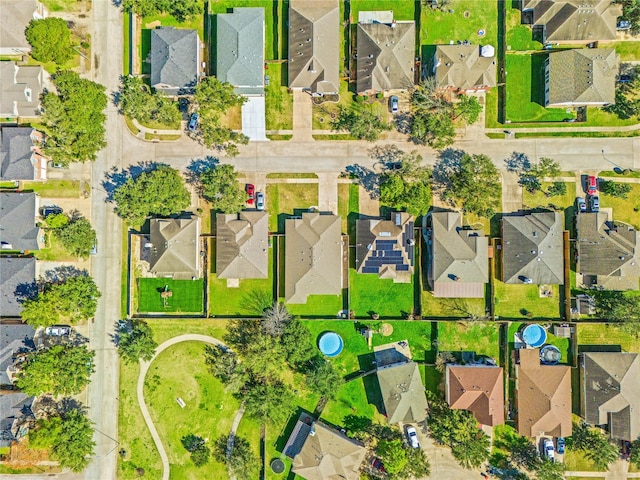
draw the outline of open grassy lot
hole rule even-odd
[[[567,448],[565,452],[564,459],[566,470],[573,471],[600,471],[594,466],[593,462],[586,458],[583,452],[570,449]],[[577,477],[568,477],[573,480]]]
[[[605,207],[609,207],[613,208],[613,219],[619,221],[631,224],[637,229],[640,229],[640,184],[630,184],[632,189],[628,195],[627,199],[617,198],[601,193],[600,196],[600,204],[601,208]]]
[[[358,20],[358,13],[361,11],[379,11],[392,10],[394,13],[394,20],[415,20],[415,2],[412,0],[350,0],[350,8],[351,24],[357,24]]]
[[[497,48],[498,18],[498,1],[458,0],[451,0],[443,12],[426,7],[422,7],[421,30],[421,44],[448,44],[452,41],[454,42],[468,40],[473,44],[485,45],[489,44]],[[480,30],[484,30],[484,35],[478,35]],[[449,13],[450,9],[454,13]]]
[[[271,232],[277,232],[284,233],[285,220],[291,216],[298,215],[303,211],[307,211],[309,207],[318,205],[318,185],[313,183],[296,184],[288,183],[284,184],[268,184],[266,188],[266,195],[267,209],[270,213],[269,220],[269,228]]]
[[[138,310],[142,313],[170,312],[181,313],[199,313],[203,312],[203,279],[191,280],[175,280],[163,278],[139,278],[137,282],[138,294]],[[164,306],[160,293],[167,285],[174,295],[167,299],[167,307]]]
[[[480,317],[485,314],[485,298],[435,298],[430,291],[422,291],[422,297],[421,313],[423,318],[456,317],[465,318],[472,314]]]
[[[42,197],[57,198],[79,198],[81,193],[81,182],[77,180],[48,180],[43,182],[28,181],[22,182],[22,191],[31,191],[36,193]]]
[[[288,91],[287,85],[288,83],[287,75],[288,75],[287,65],[279,63],[268,63],[266,73],[270,78],[269,85],[265,87],[265,94],[266,111],[265,113],[267,130],[291,130],[293,127],[293,96]]]
[[[531,312],[533,318],[559,318],[559,290],[558,285],[552,285],[548,286],[552,293],[552,297],[547,298],[539,296],[539,292],[538,285],[516,284],[507,284],[495,279],[495,313],[496,317],[509,318],[526,318],[527,312]]]
[[[474,351],[477,355],[485,355],[499,361],[499,325],[495,323],[481,322],[438,322],[438,349],[441,351],[451,351],[455,352],[468,351]]]
[[[395,283],[390,279],[380,279],[374,274],[359,274],[353,269],[349,269],[350,291],[350,307],[358,318],[364,318],[369,316],[369,312],[374,312],[383,317],[392,317],[401,318],[412,311],[414,307],[414,289],[413,278],[411,284]]]
[[[622,351],[640,353],[640,337],[637,337],[622,330],[614,324],[579,324],[577,327],[578,344],[579,348],[584,345],[619,345]]]
[[[341,218],[342,222],[342,232],[349,234],[351,244],[355,243],[355,232],[356,222],[358,218],[359,204],[359,184],[350,184],[340,183],[338,186],[338,214]]]
[[[304,304],[287,304],[287,307],[292,314],[304,317],[319,317],[330,318],[337,317],[343,308],[343,295],[311,295],[307,297],[307,302]]]

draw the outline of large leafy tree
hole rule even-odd
[[[72,218],[66,225],[54,230],[54,234],[62,243],[65,249],[73,255],[84,258],[88,257],[96,241],[96,232],[92,227],[88,219],[80,216]]]
[[[280,340],[282,346],[288,363],[294,368],[298,369],[315,356],[316,350],[313,343],[313,339],[309,330],[296,318],[292,318],[285,328]]]
[[[98,300],[101,295],[95,283],[91,277],[84,275],[80,275],[68,278],[64,281],[57,283],[47,283],[35,298],[25,300],[21,315],[24,322],[35,327],[52,325],[58,323],[76,323],[80,321],[85,321],[94,316]]]
[[[629,333],[636,335],[640,333],[640,297],[619,291],[600,291],[596,290],[590,294],[594,296],[596,303],[596,315],[601,318],[620,324],[620,328]]]
[[[48,349],[30,352],[22,366],[15,383],[26,394],[36,396],[47,392],[55,396],[64,395],[73,395],[78,393],[90,382],[90,375],[94,372],[93,363],[95,352],[88,350],[86,346],[62,345],[57,345]]]
[[[541,158],[538,163],[531,164],[524,162],[527,164],[514,168],[509,169],[519,174],[519,184],[532,193],[542,189],[542,182],[546,176],[552,178],[560,176],[561,171],[558,162],[550,158]]]
[[[263,379],[253,382],[249,382],[245,390],[243,397],[247,414],[257,419],[262,422],[267,422],[273,425],[281,425],[286,421],[293,408],[293,393],[288,385],[277,379]]]
[[[107,105],[107,99],[104,86],[80,77],[77,73],[70,71],[57,72],[53,77],[53,81],[58,93],[49,90],[43,97],[42,103],[45,110],[43,122],[47,135],[47,139],[44,148],[45,153],[51,157],[53,161],[66,165],[72,162],[92,161],[96,159],[97,152],[106,146],[105,135],[105,121],[106,117],[104,111]]]
[[[168,125],[180,122],[181,114],[177,104],[159,92],[152,93],[141,77],[129,75],[121,77],[120,98],[120,107],[123,114],[131,118],[134,118],[143,123],[146,123],[153,120]]]
[[[430,168],[421,165],[422,157],[415,153],[403,154],[399,162],[393,165],[394,168],[386,170],[380,177],[380,199],[381,203],[397,210],[404,210],[415,216],[424,215],[429,209],[431,205],[431,188],[432,172]]]
[[[598,469],[606,470],[611,463],[615,462],[618,458],[619,454],[617,446],[609,442],[608,437],[600,429],[594,428],[590,428],[586,423],[573,423],[572,436],[567,439],[567,447],[574,450],[579,450],[583,452],[586,458],[592,461]]]
[[[640,468],[640,437],[631,442],[631,447],[630,462],[634,463],[637,468]]]
[[[479,116],[482,111],[482,106],[479,102],[476,96],[458,95],[458,102],[454,104],[454,112],[455,118],[463,118],[468,125],[472,125],[477,121]]]
[[[157,347],[157,343],[154,339],[151,327],[145,322],[141,320],[131,320],[131,328],[124,327],[119,330],[118,353],[127,363],[132,363],[141,360],[149,361],[153,356]]]
[[[92,439],[93,429],[91,422],[81,410],[73,408],[46,419],[38,420],[36,428],[30,431],[29,436],[30,445],[37,448],[44,448],[49,449],[51,459],[58,461],[61,467],[68,468],[74,472],[80,472],[89,464],[89,458],[93,453],[95,445]]]
[[[620,82],[616,84],[615,102],[602,108],[606,111],[614,114],[622,119],[627,119],[640,116],[640,66],[634,66],[625,73],[630,76],[630,82]],[[640,30],[640,25],[638,22],[640,19],[640,1],[636,0],[623,0],[628,4],[634,3],[633,9],[625,8],[625,13],[633,11],[632,29]]]
[[[204,144],[210,148],[214,147],[226,151],[228,156],[234,156],[239,153],[237,144],[248,144],[248,137],[229,128],[221,125],[221,115],[232,107],[241,106],[247,99],[235,93],[233,86],[225,82],[221,82],[214,77],[206,77],[197,85],[194,97],[194,101],[200,117],[200,135]]]
[[[336,394],[343,382],[344,381],[331,362],[321,357],[317,357],[312,363],[307,375],[307,383],[314,391],[327,400],[335,398]]]
[[[600,180],[598,187],[601,192],[608,195],[619,198],[626,199],[631,191],[633,187],[629,184],[625,183],[621,183],[613,181],[604,180]]]
[[[376,451],[377,454],[383,463],[387,472],[393,475],[397,474],[405,468],[408,462],[408,460],[402,440],[398,439],[392,440],[382,440],[378,443]]]
[[[221,164],[211,168],[209,168],[200,173],[199,178],[202,196],[210,202],[214,210],[224,213],[233,213],[240,212],[243,208],[247,199],[247,195],[238,181],[238,175],[233,166],[229,164]]]
[[[535,480],[562,480],[565,478],[564,475],[565,465],[561,462],[554,462],[548,459],[541,459],[540,465],[539,465],[535,475]]]
[[[205,443],[204,438],[193,434],[189,434],[181,438],[181,442],[183,446],[191,455],[191,459],[197,467],[202,466],[209,462],[210,453],[210,449]]]
[[[371,105],[355,103],[351,108],[340,106],[338,115],[332,123],[332,129],[338,131],[345,130],[358,139],[372,142],[378,139],[380,134],[384,131],[391,129],[391,126],[383,119],[381,115],[373,111]]]
[[[228,436],[222,435],[215,441],[214,456],[218,462],[226,464],[232,476],[239,480],[252,480],[258,477],[260,466],[259,460],[254,454],[248,441],[243,437],[235,436],[232,450],[229,457],[227,457],[227,444]]]
[[[139,226],[143,224],[148,216],[153,215],[166,216],[180,212],[188,207],[191,201],[189,192],[185,187],[183,179],[178,171],[166,165],[160,165],[156,169],[142,173],[136,178],[130,178],[123,184],[116,189],[113,195],[113,199],[117,204],[115,210],[118,215],[130,225]]]
[[[70,31],[65,20],[57,17],[50,17],[42,19],[35,19],[30,21],[25,31],[26,38],[32,48],[31,55],[35,60],[43,62],[53,62],[59,65],[63,64],[69,60],[72,56],[71,39]]]
[[[197,15],[201,14],[203,10],[201,2],[197,0],[122,0],[122,6],[126,11],[130,10],[141,17],[153,15],[159,13],[167,13],[176,18],[179,22],[183,22]]]

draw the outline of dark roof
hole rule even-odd
[[[0,193],[0,242],[5,249],[16,250],[38,250],[38,238],[39,229],[36,225],[36,193],[11,192]]]
[[[35,334],[34,328],[28,325],[19,323],[20,324],[3,324],[0,329],[0,385],[12,385],[7,373],[7,369],[13,365],[14,355],[20,353],[30,351],[35,349],[33,338]]]
[[[184,91],[190,91],[196,86],[199,68],[199,55],[200,43],[197,31],[165,27],[156,29],[151,32],[151,86],[168,94],[174,95]]]
[[[32,148],[34,145],[31,135],[34,129],[25,127],[5,127],[0,130],[1,143],[0,144],[0,179],[5,180],[34,180],[34,166],[31,160],[32,156]]]
[[[23,418],[33,418],[32,406],[36,397],[30,397],[22,392],[13,393],[0,395],[0,447],[6,447],[10,446],[12,442],[23,436],[16,430],[19,430],[18,425]]]
[[[35,272],[36,260],[32,257],[0,257],[0,317],[18,317],[22,309],[21,301],[27,298],[34,292],[35,286]]]

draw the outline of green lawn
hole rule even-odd
[[[530,26],[521,24],[521,13],[519,9],[515,8],[508,8],[508,3],[506,8],[507,14],[507,50],[540,50],[543,45],[538,41],[533,39],[532,30]]]
[[[456,352],[467,351],[474,351],[477,355],[485,355],[499,361],[500,356],[499,347],[499,325],[495,323],[481,322],[438,322],[438,349],[441,351],[452,351]]]
[[[579,324],[577,327],[578,345],[619,345],[622,351],[633,352],[640,352],[640,338],[625,332],[613,324]]]
[[[199,313],[203,312],[203,279],[191,280],[175,280],[163,278],[140,278],[137,280],[138,296],[138,311],[146,313],[168,312],[181,313]],[[167,299],[167,307],[164,307],[160,293],[167,285],[174,295]]]
[[[564,457],[564,461],[566,470],[571,471],[599,471],[590,460],[585,457],[583,452],[574,450],[567,448]],[[567,477],[573,480],[577,477]]]
[[[451,0],[443,12],[426,7],[422,7],[421,30],[421,43],[433,45],[468,40],[473,44],[485,45],[489,44],[497,48],[498,18],[497,1],[458,0]],[[478,36],[479,30],[485,30],[485,36]],[[448,12],[453,9],[453,13]]]
[[[343,308],[343,295],[308,295],[306,304],[291,304],[287,303],[287,308],[292,314],[304,317],[319,317],[330,318],[337,317]],[[283,297],[280,301],[284,301]]]
[[[74,261],[78,258],[68,253],[60,241],[53,234],[49,232],[45,234],[45,247],[33,252],[37,259],[43,261]]]
[[[358,318],[370,317],[368,312],[374,312],[383,317],[390,317],[401,318],[406,314],[411,313],[414,308],[414,289],[413,278],[411,283],[395,283],[390,279],[380,279],[374,274],[359,274],[353,269],[349,269],[350,293],[350,310],[353,310]]]
[[[640,184],[630,184],[632,188],[631,192],[628,195],[627,199],[618,198],[602,193],[600,195],[600,204],[601,208],[611,207],[613,210],[613,219],[619,221],[631,224],[637,229],[640,229],[640,201]]]
[[[529,193],[526,189],[523,189],[523,208],[528,209],[545,208],[565,210],[566,221],[565,228],[569,228],[573,222],[573,218],[575,205],[576,191],[576,186],[575,182],[566,182],[567,191],[564,195],[554,196],[547,196],[545,193],[552,184],[552,182],[542,182],[542,190],[538,191],[533,194]]]
[[[265,89],[266,93],[265,103],[266,101],[266,130],[291,130],[293,127],[293,96],[289,93],[287,88],[288,82],[287,78],[288,72],[286,64],[276,63],[268,63],[266,73],[270,77],[269,84]]]
[[[394,20],[415,20],[415,2],[412,0],[350,0],[350,8],[351,24],[357,24],[358,20],[358,13],[361,11],[379,11],[392,10],[394,13]]]
[[[299,184],[291,183],[284,183],[282,184],[268,184],[266,188],[266,195],[267,209],[270,213],[269,220],[269,228],[271,232],[277,232],[284,233],[285,219],[307,210],[309,207],[318,205],[318,184],[310,183]]]
[[[143,17],[141,21],[142,25],[142,34],[143,36],[142,41],[143,45],[145,42],[144,36],[145,34],[144,30],[151,28],[146,25],[159,21],[162,27],[174,27],[182,29],[190,29],[197,30],[200,40],[204,42],[204,15],[196,15],[192,18],[184,22],[180,22],[174,17],[165,13]],[[150,39],[150,31],[146,35],[148,35],[148,39]],[[146,48],[142,48],[142,52],[143,54]],[[204,5],[204,0],[199,1]],[[150,43],[147,47],[150,48]]]
[[[538,285],[518,284],[507,284],[495,279],[495,313],[496,317],[510,318],[525,318],[526,312],[530,312],[534,315],[530,318],[559,318],[559,285],[554,285],[548,286],[552,293],[552,297],[548,298],[540,298],[539,294]]]
[[[341,218],[342,222],[342,233],[348,233],[350,237],[350,243],[354,244],[355,238],[355,234],[356,220],[358,219],[359,203],[359,185],[350,183],[351,184],[339,183],[338,186],[338,214]]]
[[[640,60],[640,41],[620,41],[618,42],[605,43],[598,46],[601,48],[615,48],[617,54],[620,55],[621,62],[636,61]]]
[[[456,317],[466,318],[471,314],[480,317],[485,314],[485,298],[437,298],[429,291],[422,291],[422,305],[421,312],[423,318]]]
[[[28,181],[22,182],[22,191],[31,191],[36,193],[42,197],[57,198],[79,198],[81,193],[80,186],[81,182],[77,180],[48,180],[43,182]]]

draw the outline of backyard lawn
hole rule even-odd
[[[297,215],[313,206],[318,206],[318,183],[284,183],[282,184],[268,184],[266,188],[266,195],[267,209],[270,213],[269,218],[269,230],[272,232],[284,233],[285,222],[286,218]]]
[[[343,308],[343,295],[308,295],[306,304],[287,304],[287,308],[292,314],[304,317],[316,317],[331,318],[338,317]]]
[[[415,20],[415,2],[412,0],[352,0],[349,2],[350,6],[350,15],[352,24],[357,24],[358,20],[358,13],[361,11],[379,11],[392,10],[394,13],[394,20]]]
[[[432,293],[428,291],[422,291],[422,297],[421,313],[423,318],[455,317],[466,318],[471,314],[481,318],[485,313],[485,298],[435,298]]]
[[[560,307],[559,306],[559,289],[558,285],[553,285],[547,286],[552,293],[552,298],[540,297],[538,285],[516,284],[507,284],[495,279],[495,313],[496,317],[507,318],[559,318]],[[527,312],[531,312],[532,316],[528,317]]]
[[[602,193],[600,195],[600,207],[603,208],[611,207],[613,210],[613,219],[633,225],[636,229],[640,229],[640,199],[640,184],[630,184],[632,188],[628,195],[627,199],[618,198]]]
[[[625,332],[617,326],[613,324],[579,324],[577,327],[577,341],[579,348],[584,345],[619,345],[622,351],[631,352],[640,352],[640,338]]]
[[[268,63],[266,73],[270,77],[269,81],[269,85],[265,87],[266,119],[266,130],[291,130],[293,127],[293,96],[288,92],[287,65],[279,63]]]
[[[421,30],[421,43],[430,45],[437,44],[448,44],[452,41],[454,42],[468,40],[473,44],[492,45],[497,49],[498,11],[498,1],[451,0],[443,12],[426,7],[422,7]],[[452,9],[453,13],[449,13]]]
[[[525,51],[529,50],[540,50],[544,46],[538,41],[534,41],[531,26],[521,24],[521,11],[516,8],[508,8],[509,4],[507,1],[507,40],[507,50]]]
[[[618,41],[620,42],[602,43],[598,46],[601,48],[615,48],[616,52],[620,57],[621,62],[636,61],[640,60],[640,41]]]
[[[137,284],[138,292],[138,311],[141,313],[161,313],[165,312],[186,313],[203,313],[203,290],[204,288],[202,279],[192,280],[174,280],[166,278],[139,278]],[[166,285],[173,294],[168,300],[165,307],[160,294],[165,288]]]
[[[413,277],[411,283],[395,283],[390,279],[380,279],[374,274],[359,274],[353,269],[349,269],[350,295],[350,310],[353,310],[358,318],[370,317],[369,312],[374,312],[383,317],[390,317],[401,318],[413,311],[414,307],[414,290]]]
[[[359,215],[359,185],[351,183],[338,183],[338,214],[341,218],[342,224],[342,232],[349,234],[351,245],[355,242],[356,221]]]
[[[476,356],[485,355],[499,361],[500,356],[499,345],[499,325],[495,323],[481,322],[438,322],[438,347],[439,351],[450,351],[454,352],[471,351],[475,352]]]

